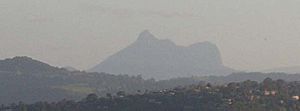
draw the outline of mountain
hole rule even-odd
[[[98,65],[88,71],[93,72],[106,72],[116,74],[120,74],[141,75],[147,78],[166,79],[176,77],[198,76],[209,75],[223,75],[228,74],[234,71],[234,70],[224,66],[222,62],[221,56],[217,46],[209,42],[196,43],[187,47],[177,45],[171,41],[167,39],[163,40],[158,39],[152,34],[146,30],[140,34],[137,40],[132,44],[126,48],[109,57]]]
[[[297,74],[295,73],[299,74],[300,72],[300,66],[295,66],[291,67],[282,67],[270,69],[264,70],[261,72],[280,72],[284,73]]]

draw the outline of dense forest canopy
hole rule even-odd
[[[224,85],[212,85],[209,83],[205,85],[201,84],[197,85],[192,85],[184,87],[177,87],[172,89],[148,92],[131,95],[121,91],[115,94],[108,94],[104,97],[99,97],[95,94],[90,94],[85,98],[80,101],[66,100],[62,100],[58,102],[38,102],[34,104],[26,104],[22,102],[16,103],[7,106],[3,106],[0,108],[4,111],[6,109],[12,111],[300,111],[300,103],[299,99],[300,95],[300,82],[287,82],[283,80],[272,80],[271,78],[267,78],[261,83],[254,81],[234,82]]]
[[[109,74],[105,73],[90,73],[83,71],[69,71],[65,69],[51,66],[47,64],[33,59],[28,57],[16,57],[10,59],[0,60],[0,89],[4,89],[0,93],[0,104],[5,104],[14,102],[19,101],[23,101],[29,103],[40,101],[57,101],[63,98],[69,99],[73,99],[78,100],[84,97],[90,93],[95,93],[100,96],[104,96],[108,93],[115,93],[119,91],[125,91],[131,94],[137,93],[137,89],[144,92],[148,90],[158,90],[163,89],[170,88],[181,85],[187,85],[197,83],[199,83],[199,80],[195,80],[191,78],[182,78],[167,80],[157,81],[153,79],[144,79],[140,76],[116,75]]]
[[[149,91],[155,91],[173,88],[179,86],[183,86],[195,84],[204,84],[203,80],[214,85],[222,85],[231,82],[237,82],[246,81],[247,79],[261,82],[265,78],[269,77],[273,79],[282,79],[286,81],[295,81],[300,80],[300,75],[296,74],[272,73],[260,73],[256,72],[250,73],[237,73],[226,76],[218,76],[196,77],[176,78],[168,80],[163,80],[145,79],[141,76],[115,75],[104,73],[90,73],[82,71],[69,71],[65,69],[51,66],[47,64],[28,57],[17,57],[10,59],[0,60],[0,88],[3,89],[0,93],[0,104],[7,104],[19,101],[22,101],[26,103],[33,103],[39,101],[50,101],[48,102],[58,101],[64,98],[71,100],[79,100],[91,93],[95,93],[99,96],[106,96],[107,93],[114,94],[120,91],[124,91],[128,94],[137,94]]]

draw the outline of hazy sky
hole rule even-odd
[[[56,66],[73,66],[80,69],[87,69],[97,64],[107,57],[134,42],[138,34],[145,29],[148,29],[159,38],[163,39],[168,38],[180,45],[189,45],[197,42],[210,41],[214,43],[220,48],[223,58],[224,64],[233,68],[243,70],[257,70],[275,67],[288,66],[300,66],[300,0],[0,0],[0,59],[21,55],[25,55],[38,59]]]

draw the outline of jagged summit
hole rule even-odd
[[[152,33],[151,34],[149,30],[144,30],[144,31],[140,33],[138,39],[136,40],[141,41],[149,41],[158,40]]]
[[[176,44],[172,41],[169,39],[159,39],[153,35],[150,31],[146,30],[144,30],[144,31],[140,33],[138,38],[136,42],[133,44],[131,45],[139,45],[141,47],[162,47],[159,45],[162,45],[168,47],[175,47]]]
[[[221,55],[217,46],[209,42],[197,43],[186,47],[177,45],[170,40],[166,39],[162,40],[158,39],[152,34],[147,30],[140,33],[138,40],[124,49],[109,57],[98,65],[88,71],[95,72],[104,72],[116,74],[141,75],[146,78],[167,79],[177,77],[197,76],[210,75],[222,75],[231,73],[233,70],[224,66],[222,63]]]

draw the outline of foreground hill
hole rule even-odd
[[[0,60],[0,71],[3,73],[16,73],[20,75],[27,74],[31,75],[40,73],[41,72],[47,72],[51,73],[54,72],[61,71],[61,69],[54,67],[51,66],[47,64],[33,59],[28,57],[24,57],[24,56],[22,57],[16,57],[3,60]]]
[[[287,82],[280,80],[273,81],[272,79],[268,78],[261,83],[253,81],[246,81],[238,83],[233,82],[226,85],[212,86],[210,84],[204,85],[194,85],[186,87],[180,87],[168,90],[163,90],[156,92],[149,92],[142,94],[130,95],[120,92],[115,96],[109,94],[105,97],[98,98],[96,94],[91,94],[84,99],[78,102],[65,100],[56,103],[40,102],[33,104],[27,104],[21,103],[8,106],[4,106],[1,108],[14,111],[86,111],[300,111],[300,103],[299,99],[300,95],[300,82]]]
[[[82,71],[70,71],[66,69],[55,67],[28,57],[16,57],[11,59],[0,60],[0,104],[6,104],[14,102],[22,101],[26,103],[31,103],[39,101],[57,101],[62,99],[79,100],[91,93],[94,93],[100,96],[104,96],[108,93],[113,95],[120,91],[124,91],[128,94],[138,94],[150,91],[156,91],[164,89],[167,89],[179,86],[184,86],[194,84],[204,84],[204,81],[220,85],[226,84],[232,82],[239,82],[247,80],[262,81],[264,78],[269,77],[275,79],[282,79],[288,81],[296,81],[300,80],[300,75],[294,74],[293,75],[281,73],[237,73],[226,76],[219,76],[189,77],[175,78],[168,80],[164,80],[144,79],[140,76],[116,75],[104,73],[89,73]]]
[[[177,45],[171,41],[167,39],[163,40],[158,39],[148,31],[143,31],[139,36],[136,42],[115,54],[111,56],[90,70],[92,72],[106,72],[114,74],[119,74],[140,75],[140,74],[144,77],[149,78],[164,79],[168,79],[176,77],[198,76],[211,75],[224,75],[232,73],[234,70],[224,66],[222,63],[221,55],[217,46],[209,42],[198,43],[191,45],[187,47]]]
[[[156,81],[152,79],[146,80],[139,76],[117,75],[113,75],[105,73],[88,73],[80,71],[70,71],[66,69],[54,67],[42,62],[33,59],[28,57],[17,57],[9,59],[1,60],[0,61],[0,104],[13,103],[11,102],[22,101],[28,103],[39,101],[54,101],[61,100],[62,98],[79,100],[84,97],[90,93],[95,93],[102,96],[106,95],[106,93],[115,93],[119,91],[125,91],[131,94],[136,93],[139,89],[139,91],[144,92],[147,90],[157,90],[161,89],[174,87],[180,85],[187,85],[196,83],[200,82],[190,78],[180,79],[167,80],[163,81]]]

